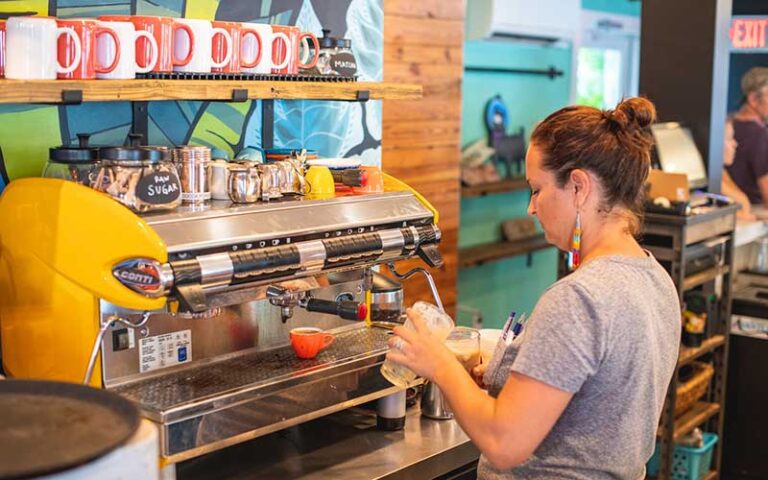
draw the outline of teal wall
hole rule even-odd
[[[641,1],[619,0],[582,0],[582,7],[583,9],[600,11],[617,14],[639,16],[641,11]]]
[[[524,126],[528,138],[534,125],[550,113],[568,104],[571,79],[571,48],[560,46],[543,46],[501,41],[470,41],[465,43],[464,62],[468,66],[546,69],[552,66],[565,72],[565,76],[550,81],[548,77],[498,73],[465,72],[462,95],[462,146],[487,136],[483,120],[485,103],[497,93],[501,95],[510,112],[511,119],[509,132],[513,132]],[[459,272],[458,289],[458,301],[460,305],[481,310],[485,327],[492,328],[502,326],[511,310],[530,313],[543,291],[557,279],[557,252],[553,247],[533,254],[531,267],[527,266],[526,255],[488,263],[481,266],[463,269]],[[500,222],[507,219],[526,216],[529,194],[526,190],[484,197],[463,199],[461,204],[459,247],[467,247],[501,240]],[[628,0],[582,0],[582,9],[634,16],[640,16],[640,2]],[[469,317],[462,313],[458,322],[466,324]]]
[[[514,132],[523,126],[528,137],[534,124],[553,111],[566,105],[569,99],[571,75],[571,49],[567,47],[540,46],[506,42],[471,41],[465,44],[465,66],[515,68],[546,69],[552,66],[565,72],[564,76],[551,80],[544,76],[498,73],[466,72],[463,80],[462,113],[462,146],[485,137],[484,112],[486,100],[499,93],[510,111],[510,131]],[[458,299],[461,305],[478,309],[482,312],[484,327],[500,327],[511,310],[530,312],[544,289],[556,280],[556,250],[551,248],[533,254],[531,267],[527,267],[525,256],[515,257],[461,270],[459,274]],[[461,200],[459,247],[465,247],[494,242],[501,239],[500,223],[507,219],[527,216],[528,190]]]

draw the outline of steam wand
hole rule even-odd
[[[395,263],[388,263],[387,265],[390,271],[400,280],[405,280],[418,273],[423,274],[427,280],[435,303],[439,310],[444,312],[444,308],[434,280],[431,274],[426,269],[419,267],[413,269],[404,274],[397,273]]]

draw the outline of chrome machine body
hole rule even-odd
[[[203,212],[189,206],[170,213],[146,215],[142,217],[167,245],[168,262],[130,258],[114,266],[112,273],[122,284],[149,297],[169,297],[165,309],[144,312],[125,310],[104,300],[100,300],[101,340],[99,346],[103,386],[136,402],[146,416],[161,425],[161,454],[172,463],[390,394],[397,390],[378,373],[387,348],[388,331],[362,320],[371,288],[372,266],[418,256],[434,267],[442,263],[436,247],[441,237],[431,211],[412,192],[404,191],[321,200],[294,200],[239,206],[216,202]],[[336,337],[334,343],[313,360],[298,360],[288,345],[289,329],[309,325],[332,331]]]

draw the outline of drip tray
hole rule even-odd
[[[268,397],[281,391],[363,369],[368,370],[384,361],[390,330],[379,328],[369,328],[362,324],[333,331],[336,340],[313,360],[299,360],[289,346],[246,354],[241,356],[185,369],[116,387],[111,390],[135,402],[148,418],[161,423],[168,423],[200,415],[258,398]]]

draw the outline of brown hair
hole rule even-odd
[[[543,157],[542,167],[554,173],[558,185],[561,189],[568,181],[570,173],[576,168],[590,171],[600,179],[604,195],[602,208],[609,212],[616,204],[625,208],[633,215],[630,219],[630,230],[634,235],[639,231],[644,195],[644,186],[650,166],[650,151],[653,141],[648,127],[655,119],[656,113],[654,105],[646,98],[634,97],[623,100],[614,110],[602,110],[585,106],[566,107],[551,114],[535,128],[530,141],[541,150]]]

